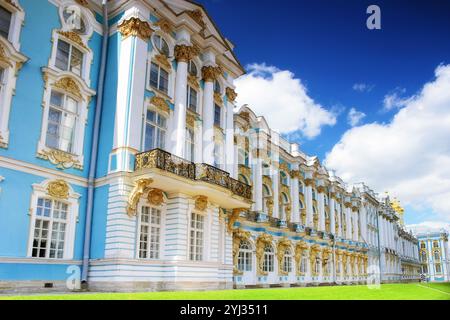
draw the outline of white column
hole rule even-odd
[[[135,150],[134,153],[139,152],[141,148],[141,133],[143,123],[142,119],[144,111],[144,99],[146,72],[146,63],[148,51],[148,41],[151,34],[150,24],[141,16],[146,16],[146,13],[140,13],[138,8],[131,8],[125,13],[125,17],[120,21],[118,29],[121,34],[119,41],[118,74],[116,110],[113,145],[114,152],[117,159],[117,170],[122,171],[129,171],[133,169],[130,166],[132,157],[131,150]],[[129,29],[136,26],[130,22],[132,18],[138,18],[141,22],[141,28],[134,35],[129,33]]]
[[[214,165],[214,82],[216,73],[216,69],[211,66],[203,67],[202,69],[204,82],[203,101],[203,162],[210,165]]]
[[[352,211],[351,207],[346,208],[345,207],[346,228],[347,226],[346,232],[346,236],[345,234],[346,239],[347,239],[351,240],[352,238],[353,227],[351,221]]]
[[[329,200],[330,218],[330,230],[332,234],[336,234],[335,229],[335,223],[336,225],[335,216],[335,201],[334,196],[330,196]]]
[[[226,91],[227,100],[226,119],[226,141],[225,146],[226,162],[226,166],[227,170],[233,178],[237,179],[237,174],[234,169],[235,165],[234,148],[234,103],[236,96],[235,91],[231,88],[227,88]]]
[[[338,222],[337,220],[338,226],[338,236],[342,238],[343,236],[342,219],[342,204],[337,207],[338,217]]]
[[[320,193],[318,190],[318,209],[317,207],[319,218],[319,224],[318,226],[320,231],[325,231],[325,217],[324,198],[324,194],[322,189]]]
[[[298,223],[300,222],[300,218],[299,197],[299,189],[298,170],[298,166],[296,163],[293,167],[293,169],[295,173],[291,179],[290,178],[291,188],[292,209],[291,218],[293,223]]]
[[[354,229],[353,233],[354,237],[354,241],[359,241],[359,210],[355,210],[357,211],[353,211],[354,223]]]
[[[253,180],[254,203],[254,210],[257,212],[262,212],[263,208],[263,200],[262,183],[263,185],[262,176],[263,176],[262,171],[262,166],[263,160],[258,157],[254,159]]]
[[[174,109],[173,128],[174,131],[171,136],[174,140],[170,142],[171,148],[171,153],[181,158],[183,158],[185,154],[184,147],[185,149],[186,133],[186,114],[187,80],[187,73],[188,63],[183,59],[178,59],[176,74],[175,93],[174,99],[175,103]]]
[[[280,216],[279,207],[279,171],[278,167],[276,168],[272,167],[273,176],[272,177],[273,198],[274,205],[273,210],[273,217],[281,219],[284,218]]]
[[[313,228],[313,211],[312,192],[312,187],[311,183],[306,182],[305,185],[305,190],[306,214],[306,226],[312,228]]]

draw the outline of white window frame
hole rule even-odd
[[[283,259],[282,264],[283,262],[282,269],[283,271],[287,273],[291,273],[293,270],[293,259],[292,250],[289,248],[285,250]]]
[[[196,211],[197,210],[192,210],[189,215],[188,224],[189,222],[188,233],[188,241],[187,245],[188,249],[187,251],[188,257],[187,257],[189,261],[194,262],[202,262],[207,261],[206,251],[207,237],[207,233],[208,227],[207,229],[208,222],[207,215],[201,213]],[[198,259],[196,256],[195,259],[192,259],[193,252],[191,250],[191,243],[192,239],[191,235],[192,231],[200,231],[196,228],[192,228],[192,216],[195,215],[203,218],[203,226],[202,230],[200,230],[202,233],[201,255],[201,259]],[[195,240],[197,240],[197,236],[194,236]],[[195,252],[195,255],[197,255],[197,252]]]
[[[195,130],[194,128],[186,127],[186,133],[185,150],[186,160],[190,161],[191,162],[195,162],[195,153],[196,149],[195,140]],[[188,154],[191,153],[190,158],[188,158]],[[191,131],[192,134],[190,135],[188,131]],[[191,136],[190,138],[188,137]],[[188,151],[189,149],[189,153]]]
[[[193,112],[198,113],[199,113],[199,90],[189,85],[187,85],[187,99],[186,103],[187,109]],[[191,91],[192,91],[196,92],[197,98],[196,96],[196,101],[195,110],[192,109],[190,105],[191,99]]]
[[[88,109],[88,105],[91,98],[96,92],[87,87],[85,83],[71,73],[69,72],[58,72],[49,68],[44,68],[43,70],[46,80],[43,99],[43,114],[40,139],[38,143],[38,156],[45,159],[48,152],[56,149],[51,148],[46,145],[46,136],[48,124],[48,118],[50,106],[50,100],[52,89],[69,95],[74,99],[78,101],[78,118],[75,126],[74,141],[72,150],[72,153],[63,152],[72,156],[74,160],[78,164],[77,168],[82,169],[84,161],[84,146],[85,130],[87,125]],[[72,79],[78,87],[81,97],[74,96],[73,93],[55,87],[59,82],[66,78]]]
[[[251,272],[253,267],[253,253],[252,244],[248,241],[242,241],[240,245],[238,257],[238,270],[242,272]],[[247,245],[247,248],[243,249],[243,245]]]
[[[266,245],[264,249],[263,260],[263,271],[269,273],[274,272],[275,270],[275,252],[272,244],[268,245]],[[269,253],[266,249],[270,246],[270,251]]]
[[[0,0],[0,6],[11,12],[11,19],[8,40],[0,35],[0,65],[4,70],[3,88],[0,93],[0,148],[7,148],[9,144],[9,120],[13,96],[15,92],[17,77],[18,73],[21,68],[22,64],[28,60],[27,57],[20,53],[20,34],[25,15],[23,10],[17,0],[11,0],[12,3],[9,3],[4,0]]]
[[[47,190],[48,184],[52,181],[46,180],[39,184],[33,184],[32,188],[33,190],[30,202],[30,224],[29,228],[27,257],[33,259],[57,261],[66,260],[72,260],[74,256],[75,236],[79,213],[79,199],[81,195],[75,192],[69,184],[69,192],[68,199],[55,199],[49,195]],[[37,215],[37,203],[39,198],[50,199],[66,203],[68,206],[66,230],[64,246],[64,253],[62,259],[32,257],[35,224]]]
[[[146,148],[145,142],[146,136],[147,117],[147,113],[150,111],[155,113],[159,116],[161,116],[165,118],[166,122],[165,137],[164,146],[163,150],[166,150],[168,147],[168,142],[170,132],[169,130],[170,126],[169,122],[170,120],[170,116],[171,115],[166,112],[160,110],[154,106],[150,104],[144,109],[143,121],[144,120],[143,124],[141,148],[142,152],[150,151],[152,150],[145,150]],[[157,128],[159,128],[158,125]]]
[[[138,204],[139,211],[138,218],[137,234],[136,253],[136,259],[145,261],[149,260],[151,261],[156,260],[162,260],[164,257],[165,236],[166,210],[166,205],[164,204],[160,206],[150,205],[146,199],[141,199]],[[145,206],[151,210],[155,209],[160,211],[159,237],[159,243],[158,258],[150,258],[149,255],[150,250],[147,247],[147,258],[140,258],[140,247],[141,241],[140,241],[142,221],[141,218],[142,211]],[[148,226],[150,227],[154,224],[148,222]],[[151,236],[151,230],[148,235]],[[150,245],[150,241],[148,241],[148,245]]]

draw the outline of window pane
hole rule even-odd
[[[81,76],[81,71],[83,59],[83,53],[77,49],[73,47],[72,46],[71,65],[71,71],[76,74],[80,76]]]
[[[151,64],[150,81],[150,86],[154,88],[158,89],[159,68],[159,66],[154,63]]]
[[[220,126],[221,124],[221,110],[220,106],[216,105],[215,105],[214,122],[214,123],[216,126]]]
[[[51,93],[50,104],[54,106],[61,107],[63,106],[63,101],[64,95],[58,92],[52,91]]]
[[[64,71],[68,71],[69,62],[70,44],[64,41],[60,40],[58,40],[57,51],[55,63],[55,66],[60,69]]]
[[[8,11],[2,7],[0,7],[0,36],[1,34],[4,38],[8,39],[9,32],[11,21],[11,12]]]
[[[168,82],[169,76],[167,72],[165,70],[161,69],[160,70],[160,77],[159,90],[167,94],[168,92]]]
[[[149,151],[155,149],[155,130],[156,130],[155,126],[149,123],[146,123],[145,144],[145,151]]]
[[[47,128],[46,141],[46,145],[49,147],[53,148],[57,148],[59,147],[60,125],[62,114],[60,111],[52,108],[50,108],[49,113],[48,124]]]

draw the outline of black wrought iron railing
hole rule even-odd
[[[192,180],[201,181],[220,186],[233,192],[233,194],[240,196],[248,200],[252,200],[252,187],[238,180],[231,178],[229,173],[208,164],[197,164],[178,157],[160,149],[155,149],[150,151],[141,153],[136,155],[135,166],[135,171],[146,169],[159,169]]]

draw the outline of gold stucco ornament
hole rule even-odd
[[[81,164],[75,158],[72,154],[67,153],[63,151],[57,150],[51,149],[53,150],[46,150],[42,152],[42,158],[49,160],[52,164],[56,165],[58,169],[68,169],[74,167],[80,168]]]
[[[250,237],[250,232],[246,231],[244,231],[241,229],[235,229],[233,233],[233,256],[234,274],[236,275],[240,275],[243,273],[237,269],[238,262],[238,259],[240,247],[242,241],[247,241]]]
[[[118,31],[122,34],[123,40],[131,36],[135,36],[145,41],[149,40],[153,32],[148,22],[140,20],[140,19],[135,17],[131,17],[130,19],[122,21],[118,26]]]
[[[50,182],[47,187],[47,192],[49,196],[58,199],[66,200],[69,196],[69,185],[63,180],[57,180]]]
[[[149,191],[148,197],[147,197],[149,204],[156,206],[161,206],[164,202],[164,198],[163,191],[159,189],[151,189],[153,190]]]
[[[256,244],[256,248],[257,268],[257,274],[260,275],[267,275],[268,273],[264,271],[263,264],[264,266],[264,253],[266,246],[271,246],[272,244],[273,238],[270,234],[262,233],[258,238]]]
[[[137,205],[139,201],[142,196],[148,189],[153,182],[153,179],[140,179],[135,182],[135,186],[131,192],[129,196],[127,208],[127,212],[130,217],[135,216],[137,211]]]
[[[208,198],[205,196],[198,196],[195,201],[195,209],[198,211],[204,212],[207,209],[208,205]]]

